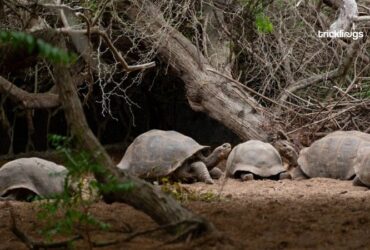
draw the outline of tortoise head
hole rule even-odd
[[[370,145],[366,145],[368,146],[362,147],[358,150],[356,158],[354,164],[354,169],[356,174],[358,178],[365,186],[370,187]]]
[[[273,143],[273,145],[279,152],[282,157],[283,158],[288,161],[289,165],[293,167],[299,165],[297,164],[298,154],[298,150],[297,150],[295,145],[287,140],[278,140]]]
[[[227,159],[228,156],[231,151],[232,147],[230,143],[225,143],[221,145],[216,148],[214,148],[216,149],[212,152],[217,155],[220,160],[225,159]]]

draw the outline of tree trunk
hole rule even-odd
[[[163,193],[157,188],[147,182],[119,171],[92,132],[88,126],[81,103],[79,99],[75,85],[69,72],[64,66],[54,65],[54,74],[59,92],[60,100],[63,106],[67,122],[75,139],[82,148],[92,155],[95,161],[105,168],[105,172],[95,172],[94,175],[98,182],[102,184],[108,184],[116,180],[120,183],[132,183],[134,188],[130,191],[114,191],[107,193],[102,193],[105,199],[111,202],[115,201],[124,202],[147,214],[160,225],[174,224],[173,228],[168,226],[168,230],[173,233],[184,234],[200,234],[206,232],[214,231],[213,225],[201,217],[192,213],[178,204],[174,199]]]
[[[243,139],[259,139],[265,141],[271,141],[271,135],[275,135],[277,130],[276,125],[271,122],[269,113],[254,100],[246,91],[244,86],[233,79],[229,75],[225,75],[223,70],[217,70],[211,64],[191,42],[178,31],[170,26],[165,20],[161,12],[150,1],[144,0],[116,0],[117,8],[123,15],[127,15],[128,18],[135,22],[136,26],[148,39],[148,44],[158,44],[157,48],[158,53],[172,68],[185,84],[189,103],[193,110],[205,112],[206,114],[222,123]]]

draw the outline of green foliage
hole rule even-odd
[[[269,3],[269,1],[246,0],[245,0],[239,0],[242,5],[246,8],[252,17],[254,17],[254,24],[258,32],[263,33],[271,33],[273,30],[273,25],[270,20],[269,17],[264,14],[264,11],[266,7]]]
[[[258,32],[263,33],[271,33],[273,30],[273,25],[270,20],[269,17],[266,16],[262,13],[260,13],[256,15],[256,17],[255,24],[258,31]]]
[[[190,201],[198,201],[211,202],[219,200],[219,195],[215,193],[210,191],[201,193],[199,193],[193,190],[190,190],[183,186],[178,182],[172,182],[167,178],[162,178],[161,181],[162,187],[161,185],[161,190],[165,193],[169,194],[170,195],[175,199],[183,203]]]
[[[41,233],[49,239],[55,235],[64,234],[73,234],[77,228],[84,230],[85,236],[89,234],[92,228],[103,230],[109,229],[110,225],[99,220],[90,213],[91,206],[99,196],[99,192],[114,191],[129,192],[133,187],[133,183],[119,183],[115,177],[111,177],[112,182],[107,185],[100,184],[91,178],[92,173],[100,172],[104,174],[104,168],[92,161],[90,156],[85,152],[75,152],[71,149],[72,139],[58,135],[49,135],[49,140],[54,147],[66,158],[66,166],[69,172],[65,181],[65,185],[64,192],[55,196],[51,199],[40,202],[40,211],[37,218],[46,222],[47,226],[41,230]],[[91,238],[88,236],[87,239]]]
[[[58,63],[67,65],[72,64],[76,61],[77,57],[76,55],[72,53],[66,52],[40,39],[33,38],[33,36],[23,32],[7,31],[0,31],[0,43],[9,43],[16,48],[25,47],[29,53],[35,53],[50,61],[54,63]]]

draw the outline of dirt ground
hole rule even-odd
[[[184,205],[193,211],[202,215],[214,223],[224,236],[223,240],[215,241],[211,237],[179,244],[164,244],[172,238],[163,232],[157,232],[137,237],[130,241],[104,247],[96,249],[310,249],[370,249],[370,191],[364,187],[353,187],[350,181],[342,181],[318,178],[304,181],[272,181],[266,180],[243,182],[229,179],[223,189],[221,199],[215,198],[208,202],[202,201],[186,201]],[[91,213],[99,219],[112,225],[108,231],[91,231],[92,241],[102,243],[127,237],[130,227],[132,232],[155,228],[156,224],[146,215],[123,204],[114,203],[109,205],[99,202],[91,207]],[[10,202],[16,215],[18,227],[33,239],[38,239],[38,232],[42,224],[36,218],[37,203]],[[9,205],[4,202],[0,202],[0,249],[28,249],[10,230],[10,224]],[[186,189],[194,190],[198,193],[215,194],[220,192],[222,181],[218,181],[215,185],[208,185],[201,183],[185,185]],[[76,249],[86,249],[87,246],[82,239],[76,242]]]

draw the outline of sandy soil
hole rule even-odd
[[[370,249],[370,191],[362,187],[353,187],[350,181],[342,181],[318,178],[309,180],[299,181],[286,180],[282,181],[262,181],[241,182],[229,179],[224,186],[221,199],[213,199],[209,202],[201,201],[193,201],[185,202],[185,206],[209,219],[225,236],[223,241],[214,241],[208,238],[187,243],[162,245],[165,241],[170,241],[171,237],[162,232],[158,232],[137,237],[131,241],[105,247],[99,247],[99,249],[270,249]],[[112,228],[106,232],[96,231],[91,232],[93,241],[100,242],[116,239],[122,239],[128,235],[127,224],[134,232],[156,227],[155,223],[146,215],[123,204],[105,204],[100,202],[92,206],[91,213],[102,221],[112,224]],[[38,239],[38,231],[42,225],[36,218],[37,203],[10,202],[17,216],[17,223],[22,230],[34,238]],[[0,202],[0,249],[28,249],[10,230],[9,206],[4,202]],[[186,189],[208,194],[220,192],[222,180],[214,185],[208,185],[200,183],[184,185]],[[76,244],[76,249],[86,249],[87,245],[80,239]]]

